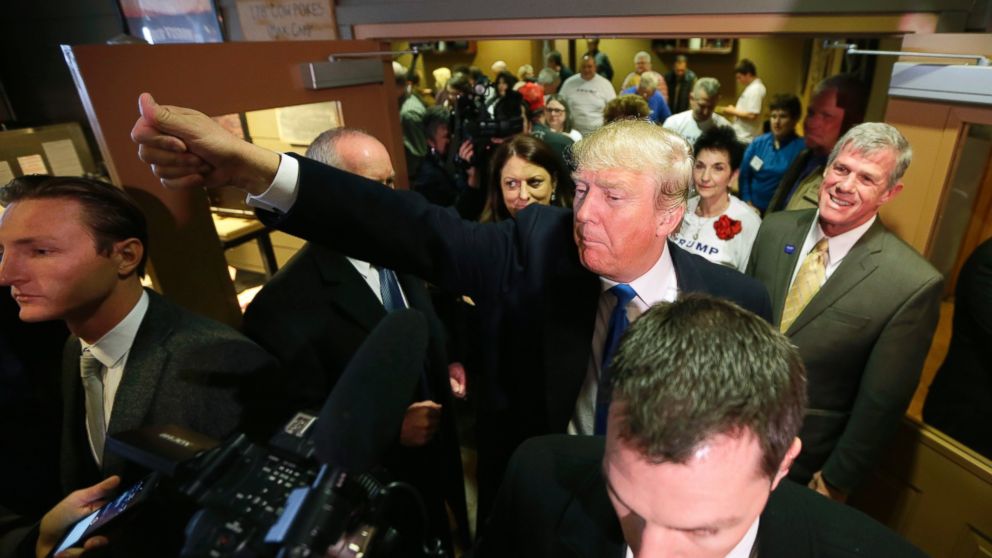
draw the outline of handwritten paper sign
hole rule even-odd
[[[237,5],[238,13],[245,40],[254,41],[297,40],[329,40],[337,38],[337,30],[331,0],[238,0]]]
[[[328,129],[340,127],[342,123],[340,102],[334,101],[315,103],[275,109],[279,136],[280,141],[293,145],[309,145],[319,134]]]

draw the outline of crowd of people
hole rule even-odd
[[[70,334],[62,361],[63,427],[60,470],[62,500],[40,521],[0,509],[0,556],[44,556],[62,531],[117,484],[106,477],[133,478],[132,466],[105,450],[106,436],[148,424],[173,423],[212,435],[272,430],[293,410],[321,405],[355,350],[387,312],[412,307],[428,316],[430,345],[423,373],[384,465],[423,493],[433,535],[450,552],[471,547],[455,400],[471,396],[478,461],[478,556],[634,555],[650,556],[659,549],[704,557],[821,555],[819,548],[846,548],[874,556],[923,555],[877,523],[842,504],[877,463],[914,392],[938,317],[942,276],[883,225],[877,211],[901,192],[912,149],[897,129],[882,123],[863,123],[867,94],[852,76],[833,76],[816,85],[800,138],[795,131],[803,111],[795,95],[776,94],[768,105],[754,64],[743,59],[735,70],[744,91],[734,105],[719,107],[720,82],[694,74],[683,56],[665,76],[652,70],[650,54],[640,52],[618,98],[610,60],[592,40],[576,75],[551,51],[542,70],[493,63],[491,78],[471,67],[436,73],[437,96],[428,108],[404,70],[397,75],[396,92],[412,191],[395,191],[395,166],[381,141],[361,130],[341,128],[320,134],[304,157],[281,154],[239,140],[197,110],[161,105],[145,93],[132,134],[140,157],[167,188],[240,187],[264,224],[308,241],[261,291],[245,313],[243,333],[198,317],[140,286],[147,255],[147,224],[133,200],[112,185],[77,178],[19,177],[0,191],[5,211],[0,222],[0,284],[10,287],[22,321],[64,320]],[[466,135],[480,120],[506,122],[505,133]]]

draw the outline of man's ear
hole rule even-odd
[[[880,205],[887,203],[898,196],[903,189],[904,184],[900,181],[886,190],[879,198]]]
[[[799,454],[802,448],[802,443],[800,439],[796,437],[788,450],[779,467],[779,469],[772,483],[772,491],[776,488],[781,480],[787,475],[794,461]]]
[[[684,204],[679,204],[678,206],[670,209],[658,210],[657,225],[656,235],[660,237],[667,237],[680,226],[683,218],[686,207]]]
[[[115,243],[113,249],[113,254],[117,257],[118,263],[118,268],[117,272],[120,277],[126,277],[134,273],[142,260],[144,253],[144,247],[140,240],[136,238],[129,238]]]

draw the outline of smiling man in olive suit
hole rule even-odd
[[[800,435],[804,448],[793,467],[791,478],[841,500],[870,472],[897,427],[915,391],[938,318],[942,276],[912,248],[889,231],[877,216],[879,208],[897,196],[904,186],[900,179],[911,161],[911,148],[898,130],[884,123],[865,123],[851,129],[836,144],[828,160],[821,185],[818,209],[779,212],[765,218],[753,248],[747,272],[767,285],[773,302],[774,322],[800,350],[808,373],[809,409]]]

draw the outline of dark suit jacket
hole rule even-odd
[[[277,357],[285,372],[291,411],[309,408],[320,408],[354,353],[387,312],[364,279],[345,256],[316,244],[308,244],[266,284],[247,309],[244,322],[245,333]],[[430,496],[436,495],[440,508],[434,523],[446,529],[447,522],[440,496],[443,490],[464,532],[468,533],[462,470],[448,377],[443,328],[433,310],[428,292],[423,281],[401,272],[397,277],[411,308],[424,312],[430,326],[428,366],[429,396],[442,405],[442,421],[438,432],[428,447],[414,449],[396,448],[387,465],[413,482]],[[424,394],[411,394],[411,401],[424,399]]]
[[[879,218],[864,234],[785,334],[798,348],[808,372],[809,409],[800,435],[804,448],[791,473],[801,482],[820,469],[828,482],[842,489],[851,490],[874,465],[900,422],[917,385],[939,315],[942,277],[925,259],[884,227]],[[747,273],[765,283],[772,297],[774,323],[779,325],[794,268],[802,256],[802,246],[815,215],[815,210],[778,212],[765,218],[753,247]],[[787,244],[795,247],[791,254],[785,252]]]
[[[128,354],[123,376],[117,392],[107,432],[108,436],[146,426],[173,424],[220,439],[238,428],[242,420],[241,391],[256,374],[270,374],[275,366],[275,360],[258,346],[231,328],[192,313],[148,290],[149,306]],[[84,401],[79,370],[80,340],[73,336],[67,340],[64,353],[62,390],[64,411],[61,458],[61,478],[65,493],[88,486],[112,474],[124,475],[126,483],[143,473],[123,458],[106,450],[102,467],[98,472],[86,435]]]
[[[357,176],[301,158],[298,199],[289,213],[282,216],[260,211],[259,216],[269,225],[370,262],[417,275],[447,291],[470,296],[479,309],[481,338],[482,380],[473,388],[483,412],[497,418],[500,441],[480,436],[480,468],[487,452],[496,462],[493,484],[498,484],[505,461],[520,442],[530,436],[565,432],[587,371],[600,288],[599,278],[581,265],[573,238],[571,210],[534,205],[520,212],[516,219],[487,225],[462,220],[452,211],[433,206],[413,192],[395,192]],[[761,285],[737,272],[683,251],[669,243],[678,283],[683,292],[701,291],[731,300],[767,318],[771,315],[768,294]]]
[[[952,334],[948,353],[936,377],[930,386],[923,411],[924,421],[964,443],[992,460],[992,238],[978,246],[961,269],[955,289],[955,303]]]
[[[560,436],[533,438],[523,443],[512,459],[487,530],[472,554],[474,558],[513,556],[517,558],[623,558],[626,548],[619,522],[611,505],[602,472],[604,437]],[[758,558],[836,558],[862,556],[875,558],[894,557],[904,558],[923,557],[923,553],[863,513],[829,499],[784,479],[771,495],[760,519],[756,544]]]

